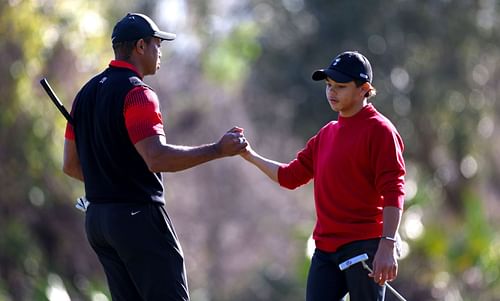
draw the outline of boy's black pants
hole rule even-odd
[[[339,264],[353,257],[366,253],[370,257],[367,261],[368,265],[372,267],[372,260],[378,248],[379,239],[369,239],[371,240],[356,241],[340,247],[337,251],[332,253],[323,251],[316,249],[312,259],[308,277],[306,296],[306,301],[336,301],[343,300],[347,293],[349,293],[350,301],[383,301],[385,294],[385,286],[381,286],[374,282],[372,278],[368,276],[368,271],[364,269],[361,263],[356,264],[343,271],[339,270]]]

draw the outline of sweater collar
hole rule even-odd
[[[348,124],[354,123],[360,120],[362,120],[376,113],[376,109],[374,107],[371,103],[369,103],[365,106],[358,112],[354,115],[349,117],[342,117],[340,114],[338,117],[338,123],[341,124],[347,125]]]
[[[113,60],[109,63],[109,67],[123,68],[128,69],[134,72],[142,79],[143,79],[143,75],[139,72],[135,66],[125,61],[121,60]]]

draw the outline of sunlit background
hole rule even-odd
[[[253,0],[159,1],[9,0],[0,2],[0,250],[0,301],[22,300],[73,301],[81,300],[106,301],[110,299],[102,269],[87,243],[83,228],[84,214],[74,209],[74,200],[84,192],[81,184],[65,176],[61,170],[64,121],[37,83],[45,76],[68,108],[75,94],[88,78],[106,67],[113,56],[110,40],[112,26],[128,12],[142,12],[151,16],[163,29],[177,33],[176,41],[162,43],[162,65],[156,76],[145,79],[160,96],[167,139],[170,143],[192,145],[214,142],[233,125],[242,126],[253,147],[265,156],[287,163],[324,124],[336,117],[325,101],[323,84],[310,80],[312,70],[327,66],[334,55],[345,50],[359,50],[369,58],[374,69],[374,84],[378,92],[372,103],[393,121],[404,139],[407,169],[405,210],[400,229],[402,244],[399,277],[392,285],[409,300],[483,301],[500,299],[500,131],[497,125],[500,111],[498,103],[500,50],[499,2],[494,0],[407,0],[357,1]],[[292,301],[304,300],[306,277],[314,243],[310,236],[316,220],[311,183],[294,191],[283,190],[240,157],[217,160],[181,173],[165,174],[167,205],[185,253],[192,301]],[[386,300],[396,300],[389,292]]]

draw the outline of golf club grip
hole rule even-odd
[[[66,109],[53,90],[46,79],[47,78],[40,79],[40,83],[52,101],[68,122],[74,126],[73,119],[72,117]]]

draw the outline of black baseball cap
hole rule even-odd
[[[156,37],[162,40],[168,40],[170,41],[176,39],[176,34],[163,31],[161,31],[155,23],[147,16],[143,14],[135,13],[128,13],[125,17],[120,20],[114,27],[112,35],[112,43],[117,43],[121,42],[138,40],[142,38],[149,37]]]
[[[358,52],[354,51],[346,51],[336,56],[332,61],[328,68],[314,71],[311,78],[316,81],[323,80],[328,77],[337,82],[342,83],[351,82],[349,81],[357,80],[371,83],[373,78],[372,68],[367,58]]]

